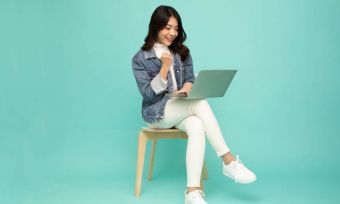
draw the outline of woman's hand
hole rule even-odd
[[[181,89],[178,91],[175,92],[178,93],[184,92],[188,94],[190,93],[188,92],[190,92],[192,87],[192,83],[190,82],[186,82],[185,84],[184,82],[182,89]]]
[[[161,57],[162,66],[160,72],[161,77],[165,80],[167,79],[167,77],[168,71],[172,63],[173,59],[172,54],[169,52],[164,52]]]
[[[167,51],[163,52],[163,53],[161,57],[162,67],[163,69],[163,66],[168,69],[169,69],[170,65],[171,67],[172,62],[172,58],[173,58],[171,53]]]

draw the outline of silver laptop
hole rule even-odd
[[[226,91],[235,75],[237,71],[238,70],[204,70],[200,71],[194,82],[191,90],[188,95],[184,94],[173,94],[170,96],[174,97],[188,100],[191,99],[201,99],[206,98],[223,97]]]

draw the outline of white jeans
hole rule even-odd
[[[187,187],[199,187],[202,168],[204,159],[205,149],[205,133],[209,142],[212,146],[218,156],[221,156],[229,152],[230,150],[226,144],[217,121],[207,101],[205,100],[187,100],[171,98],[167,103],[165,107],[164,118],[157,122],[149,125],[153,128],[168,128],[175,127],[187,133],[188,139],[186,154],[187,182]]]

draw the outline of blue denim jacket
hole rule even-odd
[[[162,64],[161,60],[157,58],[157,57],[153,48],[147,51],[140,50],[136,53],[132,60],[132,67],[134,75],[136,79],[137,85],[140,92],[143,97],[142,108],[142,114],[144,121],[148,123],[152,123],[156,122],[164,117],[164,109],[167,102],[170,97],[165,94],[173,92],[173,85],[172,81],[171,74],[167,74],[167,85],[162,89],[157,90],[152,86],[152,82],[154,84],[161,80],[160,74],[159,74]],[[180,90],[185,82],[194,82],[195,78],[194,74],[193,69],[192,59],[190,53],[184,62],[181,60],[180,55],[176,53],[174,56],[174,71],[177,84],[177,90]]]

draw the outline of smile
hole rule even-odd
[[[167,40],[171,42],[173,39],[174,38],[168,38],[166,37]]]

